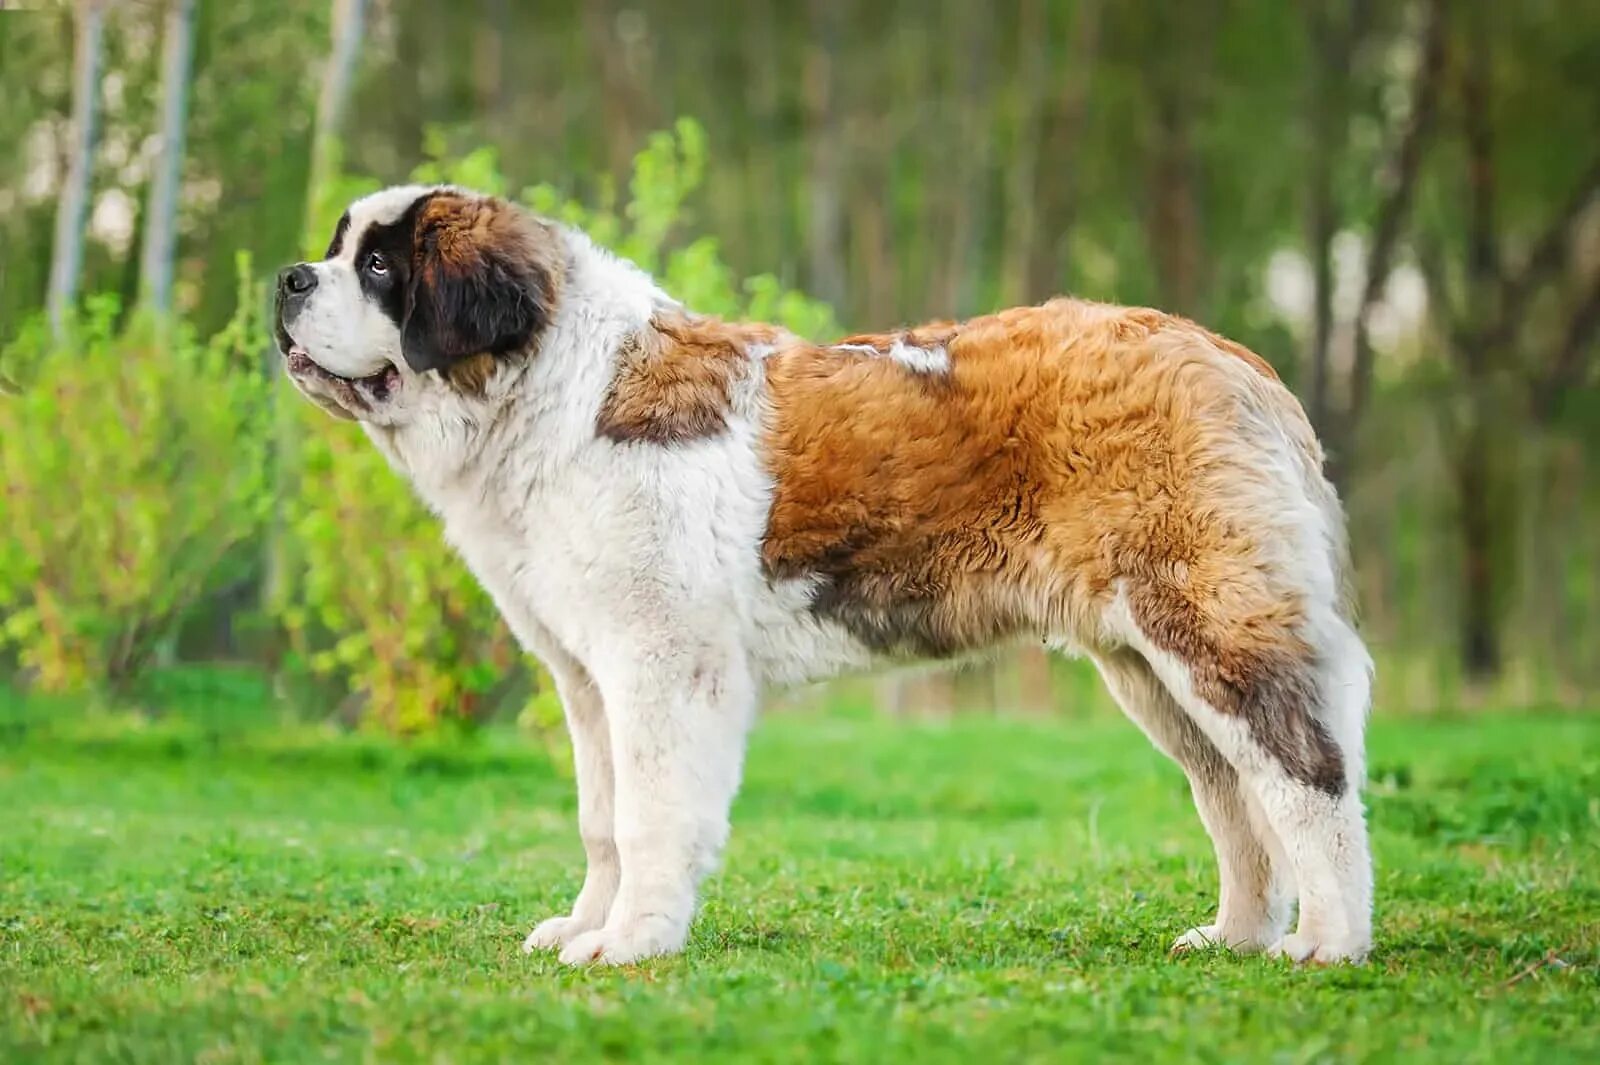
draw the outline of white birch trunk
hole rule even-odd
[[[59,340],[67,314],[76,301],[82,263],[96,132],[95,128],[104,4],[104,0],[81,0],[78,7],[73,86],[72,140],[67,171],[59,196],[47,304],[52,329]]]
[[[191,63],[195,0],[171,0],[167,15],[164,42],[162,82],[162,119],[159,150],[150,182],[140,275],[142,299],[145,306],[163,316],[171,312],[176,243],[176,211],[184,154],[186,113]]]

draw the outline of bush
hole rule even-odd
[[[492,709],[497,691],[527,690],[505,679],[520,659],[490,600],[443,542],[437,523],[357,428],[300,403],[298,407],[300,474],[286,504],[294,540],[296,584],[284,590],[281,611],[299,654],[319,674],[334,678],[362,702],[367,722],[409,733],[433,727],[446,715],[474,715]],[[687,201],[702,180],[705,158],[704,134],[686,119],[671,132],[656,133],[635,160],[628,202],[621,206],[608,185],[593,208],[563,198],[547,185],[528,189],[518,198],[534,210],[577,227],[656,274],[671,292],[697,310],[724,315],[748,315],[782,323],[802,335],[815,336],[834,331],[831,309],[785,288],[772,276],[756,276],[738,284],[710,237],[675,246],[670,238],[684,226]],[[444,162],[441,136],[428,137],[431,159],[412,174],[415,181],[456,183],[500,196],[508,193],[493,148],[478,149],[453,162]],[[537,694],[524,717],[547,724],[560,715],[548,685],[534,685]],[[322,197],[314,244],[330,232],[345,200]],[[375,188],[376,182],[341,177],[337,185],[348,196]]]
[[[31,326],[2,354],[5,372],[23,383],[15,396],[0,397],[0,478],[7,535],[0,538],[0,636],[35,685],[53,692],[121,684],[132,676],[202,599],[249,576],[256,564],[255,540],[267,513],[271,472],[265,427],[268,394],[259,368],[266,336],[260,314],[265,299],[241,256],[238,306],[232,322],[203,345],[183,327],[139,318],[119,332],[116,298],[93,297],[56,343],[39,322]]]

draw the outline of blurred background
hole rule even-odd
[[[0,669],[12,690],[157,707],[179,697],[410,733],[510,717],[548,729],[560,710],[434,527],[355,429],[317,414],[277,378],[264,284],[282,264],[320,251],[345,201],[382,183],[450,179],[513,197],[579,225],[643,264],[699,310],[774,318],[816,338],[1071,294],[1180,311],[1247,344],[1277,366],[1316,422],[1350,513],[1362,615],[1380,665],[1378,713],[1495,705],[1582,705],[1600,686],[1600,7],[1577,0],[884,1],[562,0],[10,0],[0,7],[0,537]],[[1086,712],[1105,700],[1084,666],[1025,652],[958,670],[842,684],[790,698],[868,703],[903,713]]]

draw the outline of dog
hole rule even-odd
[[[1176,315],[1070,299],[819,344],[767,325],[702,317],[580,232],[464,188],[403,186],[360,198],[340,219],[324,258],[280,273],[275,331],[289,377],[311,402],[359,425],[433,511],[524,647],[549,668],[571,733],[587,872],[570,912],[538,923],[523,948],[556,950],[565,964],[627,964],[684,948],[700,883],[723,849],[751,721],[762,689],[910,660],[952,658],[1023,640],[1091,658],[1126,714],[1185,771],[1220,870],[1216,917],[1176,938],[1175,953],[1217,946],[1320,963],[1361,961],[1371,948],[1372,874],[1361,794],[1371,663],[1347,605],[1344,519],[1315,435],[1296,399],[1259,356]]]

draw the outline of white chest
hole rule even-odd
[[[810,613],[811,586],[805,581],[768,582],[759,572],[760,524],[740,508],[717,505],[716,493],[678,489],[657,500],[588,480],[529,495],[522,510],[509,514],[478,499],[438,499],[447,537],[488,592],[523,646],[536,656],[547,653],[543,643],[552,636],[569,652],[585,661],[625,634],[646,630],[671,640],[672,630],[707,623],[736,624],[755,673],[769,686],[792,685],[870,666],[872,655],[840,626]]]

